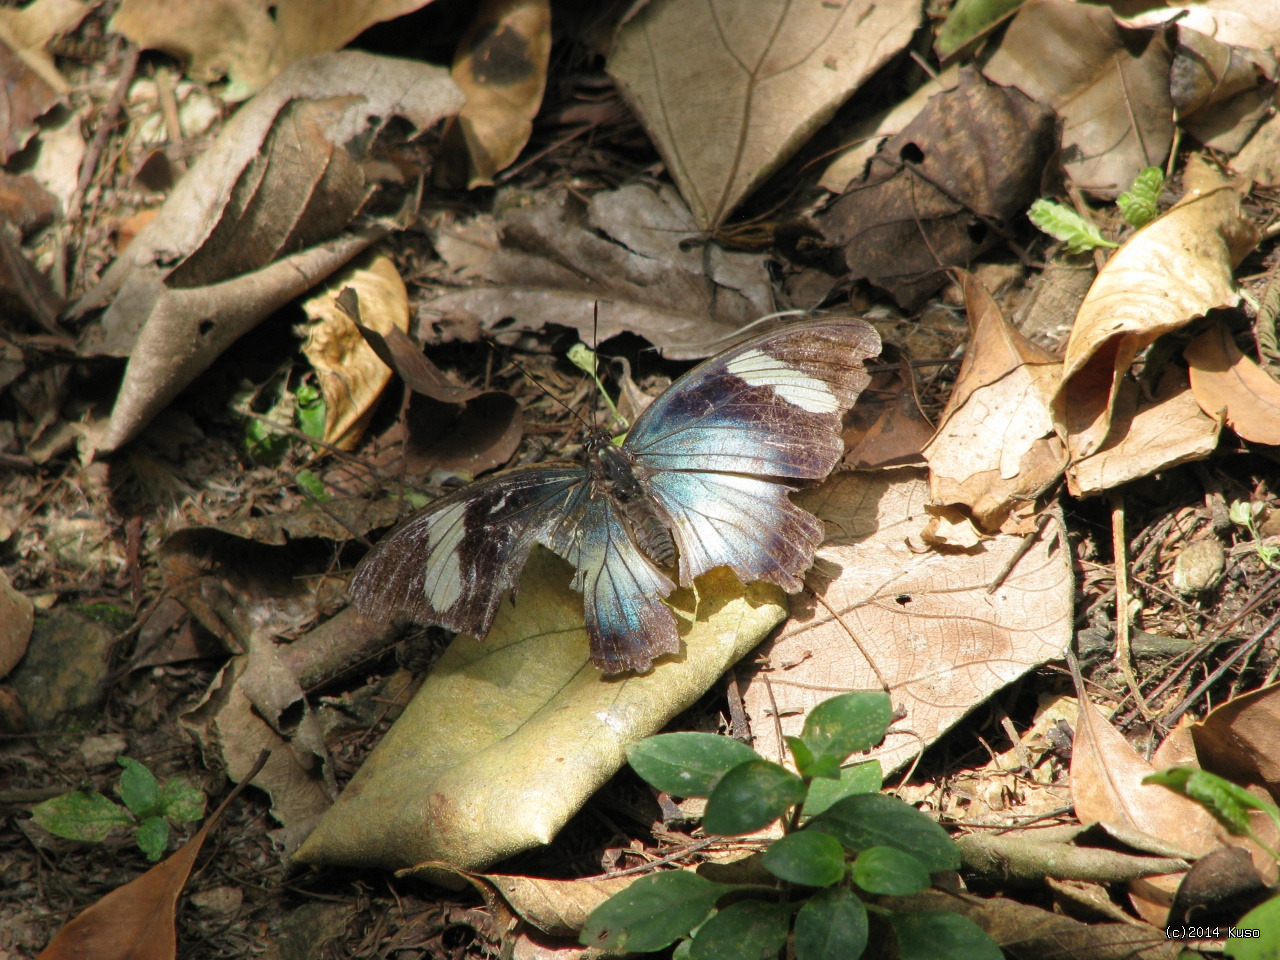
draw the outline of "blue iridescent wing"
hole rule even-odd
[[[571,563],[577,570],[572,586],[583,593],[585,618],[593,662],[607,674],[647,670],[654,658],[680,649],[674,614],[661,600],[672,592],[676,585],[638,549],[613,501],[585,484],[573,492],[564,520],[542,543]]]
[[[680,553],[680,582],[684,585],[716,566],[729,566],[743,582],[766,580],[793,592],[802,587],[800,576],[810,564],[823,532],[818,520],[792,503],[788,495],[795,487],[825,478],[842,457],[841,420],[869,381],[863,362],[879,353],[880,338],[868,324],[853,319],[800,324],[748,340],[696,367],[673,384],[636,422],[624,443],[649,494],[669,519]]]
[[[358,612],[374,620],[389,620],[399,612],[423,623],[434,623],[479,637],[487,635],[504,594],[517,588],[520,575],[533,544],[546,539],[565,519],[571,502],[586,489],[584,468],[578,463],[550,463],[517,468],[491,475],[437,500],[387,534],[359,564],[348,589]]]

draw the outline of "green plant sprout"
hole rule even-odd
[[[137,844],[151,862],[159,861],[167,846],[170,834],[170,821],[193,822],[204,817],[206,796],[184,776],[168,778],[162,784],[143,764],[122,755],[117,761],[123,769],[117,789],[123,802],[123,807],[96,791],[72,791],[41,802],[32,809],[33,818],[41,826],[58,837],[100,844],[117,827],[135,828]]]
[[[1254,543],[1254,547],[1259,558],[1265,566],[1274,569],[1280,568],[1280,547],[1265,542],[1258,532],[1256,524],[1257,518],[1265,508],[1265,504],[1260,502],[1234,501],[1229,510],[1229,518],[1232,523],[1245,529]]]
[[[1078,254],[1099,248],[1117,248],[1118,244],[1104,238],[1097,227],[1069,208],[1052,200],[1041,198],[1032,203],[1027,216],[1039,230],[1065,243],[1068,254]],[[1156,167],[1147,167],[1140,172],[1129,189],[1117,197],[1117,206],[1127,223],[1135,227],[1140,227],[1155,219],[1159,212],[1157,200],[1164,185],[1163,171]]]
[[[257,463],[265,465],[276,465],[285,457],[294,441],[293,437],[273,424],[279,424],[283,427],[294,424],[308,436],[318,439],[323,438],[327,414],[326,403],[320,390],[312,384],[303,382],[294,390],[282,389],[278,398],[269,410],[260,416],[248,416],[253,407],[253,395],[242,393],[232,404],[244,417],[244,431],[240,441],[243,454]]]
[[[759,884],[724,884],[681,869],[645,875],[595,909],[586,921],[579,942],[613,952],[661,951],[675,942],[674,960],[734,960],[775,957],[790,939],[794,960],[856,960],[868,945],[873,916],[892,931],[900,960],[946,957],[967,960],[1000,960],[1001,950],[979,926],[959,914],[943,910],[893,910],[870,898],[878,896],[906,896],[927,890],[932,873],[959,869],[959,850],[942,827],[904,801],[880,793],[882,775],[877,761],[847,764],[849,757],[881,743],[892,719],[891,699],[884,693],[849,693],[824,701],[812,710],[799,737],[786,738],[798,773],[766,759],[739,741],[711,734],[677,733],[654,736],[627,748],[631,768],[654,787],[674,796],[707,798],[702,828],[709,834],[738,835],[756,832],[781,820],[783,836],[771,842],[758,861],[772,880]]]
[[[628,428],[626,418],[622,417],[613,401],[605,389],[598,373],[598,358],[596,352],[583,343],[579,342],[569,349],[566,357],[577,367],[590,375],[594,381],[610,412],[611,424],[621,424],[624,431]]]
[[[1272,859],[1280,861],[1280,855],[1258,835],[1250,822],[1249,811],[1256,810],[1266,814],[1280,831],[1280,808],[1256,797],[1245,788],[1212,773],[1190,766],[1176,766],[1148,775],[1142,782],[1162,786],[1199,803],[1233,835],[1250,837]],[[1266,960],[1280,956],[1280,896],[1275,896],[1248,912],[1232,927],[1222,951],[1234,960]]]

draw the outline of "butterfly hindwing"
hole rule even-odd
[[[565,520],[571,498],[585,487],[585,473],[581,464],[537,464],[513,469],[475,482],[434,502],[385,536],[358,566],[348,591],[358,610],[375,620],[387,620],[400,611],[420,622],[435,623],[480,637],[488,632],[503,596],[518,585],[519,577],[533,544],[549,538],[551,531]]]

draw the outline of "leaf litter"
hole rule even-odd
[[[434,892],[409,900],[430,906],[434,920],[396,913],[387,943],[436,943],[456,917],[482,951],[522,916],[540,932],[510,939],[518,950],[541,951],[578,925],[597,895],[567,878],[638,864],[671,850],[688,834],[647,794],[609,837],[571,818],[604,783],[600,800],[617,804],[625,779],[612,778],[622,754],[591,748],[660,730],[683,707],[678,725],[721,730],[719,699],[702,693],[784,612],[759,596],[733,628],[687,604],[689,659],[628,680],[646,709],[617,714],[616,696],[604,708],[570,648],[583,642],[564,610],[556,614],[558,588],[540,567],[510,613],[511,635],[496,646],[458,639],[409,704],[414,682],[387,654],[399,635],[342,609],[343,543],[386,525],[404,508],[384,499],[371,512],[348,495],[398,485],[411,503],[420,495],[392,476],[401,453],[434,491],[560,443],[577,428],[558,417],[506,361],[518,356],[580,410],[586,391],[546,356],[549,325],[568,326],[594,345],[618,334],[639,335],[672,361],[719,351],[745,325],[786,305],[796,265],[725,249],[707,231],[818,171],[817,150],[802,146],[903,39],[894,27],[862,31],[887,44],[848,63],[801,50],[804,69],[818,65],[822,97],[801,110],[777,111],[766,69],[748,83],[741,142],[702,134],[695,96],[653,111],[649,92],[625,78],[636,40],[677,24],[688,43],[742,52],[725,38],[756,40],[755,52],[777,53],[793,46],[784,17],[772,48],[748,17],[714,40],[698,32],[708,7],[655,3],[624,24],[608,64],[670,170],[648,155],[618,167],[610,145],[581,131],[606,130],[635,152],[642,127],[598,126],[617,105],[552,103],[546,116],[594,118],[566,140],[532,116],[562,91],[562,63],[543,76],[537,54],[513,99],[494,93],[489,121],[504,144],[491,168],[467,176],[500,184],[490,192],[439,203],[427,174],[447,155],[437,146],[436,121],[457,112],[460,101],[411,117],[409,132],[385,119],[404,104],[380,100],[367,113],[351,99],[380,95],[375,83],[322,86],[324,57],[298,66],[319,84],[277,100],[252,98],[224,130],[219,161],[201,161],[165,204],[169,232],[145,230],[86,301],[86,280],[71,272],[85,357],[127,356],[134,375],[139,347],[173,358],[209,316],[228,336],[170,381],[153,374],[108,424],[106,444],[87,404],[60,409],[79,381],[36,376],[52,334],[68,341],[51,315],[27,308],[6,355],[15,374],[5,382],[18,429],[0,429],[0,450],[30,472],[38,449],[13,442],[36,435],[27,420],[38,410],[52,429],[38,455],[61,470],[74,433],[57,416],[78,416],[86,447],[120,450],[69,487],[102,516],[127,506],[120,546],[106,552],[117,580],[90,573],[92,589],[147,598],[149,572],[161,572],[167,598],[137,612],[151,645],[115,674],[135,714],[124,729],[144,737],[143,717],[171,724],[180,711],[202,753],[180,762],[245,775],[250,753],[269,744],[277,757],[263,778],[284,850],[302,846],[318,860],[408,869],[441,882],[458,875],[431,862],[435,856],[480,868],[519,851],[534,876],[489,875],[481,911]],[[1272,792],[1264,695],[1248,693],[1271,664],[1265,538],[1274,534],[1275,492],[1248,457],[1270,444],[1272,379],[1254,355],[1251,300],[1238,306],[1240,259],[1271,249],[1252,227],[1267,199],[1203,174],[1180,148],[1170,185],[1181,183],[1185,199],[1132,236],[1106,204],[1175,139],[1163,103],[1177,104],[1187,133],[1229,156],[1254,132],[1274,76],[1262,8],[1247,10],[1252,32],[1232,35],[1230,2],[1192,7],[1176,28],[1118,21],[1103,9],[1050,2],[1024,4],[1004,34],[981,35],[985,73],[1063,121],[1062,158],[1077,210],[1123,246],[1103,268],[1077,314],[1075,284],[1019,305],[1018,282],[1049,274],[1088,276],[1070,257],[1036,239],[1019,216],[1037,195],[1056,194],[1058,168],[1037,146],[1030,161],[983,197],[959,193],[957,214],[999,229],[949,248],[920,228],[924,197],[917,189],[946,183],[945,198],[964,163],[938,165],[899,188],[899,223],[911,241],[886,247],[891,272],[913,242],[916,256],[907,272],[943,282],[992,242],[1008,240],[1022,261],[1012,293],[965,277],[943,294],[945,308],[967,302],[974,333],[955,383],[908,354],[876,373],[877,404],[868,403],[848,434],[851,463],[864,468],[914,462],[927,449],[934,471],[840,476],[808,496],[826,505],[830,539],[810,576],[817,596],[793,604],[792,617],[760,664],[741,664],[746,710],[736,711],[732,684],[727,709],[738,734],[768,738],[800,720],[812,688],[889,685],[904,716],[883,761],[894,767],[952,729],[948,743],[978,735],[972,707],[994,696],[1020,710],[1016,681],[1040,687],[1052,674],[1029,672],[1087,635],[1109,636],[1113,583],[1131,592],[1136,653],[1165,643],[1167,659],[1138,661],[1145,703],[1199,709],[1204,690],[1186,671],[1224,656],[1190,642],[1204,636],[1250,657],[1216,683],[1247,718],[1188,747],[1191,735],[1174,729],[1154,766],[1178,756]],[[1121,842],[1142,853],[1148,845],[1133,827],[1164,822],[1174,797],[1128,786],[1099,794],[1099,783],[1130,783],[1144,763],[1081,704],[1076,759],[1069,770],[1060,717],[979,770],[901,789],[944,814],[962,793],[990,824],[1052,813],[1066,788],[1074,790],[1080,819],[1097,816]],[[189,400],[216,382],[220,365],[266,383],[286,401],[301,384],[328,381],[320,446],[298,430],[284,467],[263,464],[231,475],[207,465],[226,457],[219,418]],[[265,319],[382,237],[380,271],[392,283],[391,323],[357,273],[333,279],[326,297],[358,288],[367,334],[328,307],[329,363],[325,373],[265,375],[252,362],[274,353]],[[41,488],[49,466],[13,487],[34,507],[0,503],[0,529],[17,555],[41,559],[6,571],[17,589],[36,600],[37,619],[68,604],[48,559],[92,572],[74,546],[32,549],[54,530],[67,494]],[[1158,923],[1187,910],[1210,868],[1134,883],[1131,906],[1092,895],[1088,884],[1046,883],[1060,910]],[[1142,514],[1144,525],[1117,569],[1087,497],[1106,492]],[[99,154],[115,135],[88,144],[90,224],[128,222]],[[670,369],[627,341],[611,374],[634,395],[654,394]],[[264,29],[219,92],[224,103],[241,98],[281,69],[258,41],[275,35]],[[1049,921],[1040,908],[992,908],[981,919],[1003,942],[1033,943],[1032,929]],[[998,138],[983,121],[960,142],[935,123],[896,143],[927,147],[925,161]],[[1171,577],[1190,544],[1224,543],[1222,570],[1189,586]],[[1114,944],[1119,930],[1059,917],[1054,935],[1083,954]],[[159,552],[149,492],[206,527],[173,535]],[[882,331],[901,330],[913,320],[900,311],[918,297],[925,318],[940,307],[907,284],[897,306],[876,307]],[[189,317],[148,348],[145,334],[155,316],[195,290]],[[806,288],[875,301],[843,264]],[[37,277],[52,260],[39,225],[13,248]],[[782,206],[782,216],[821,223],[829,214],[799,190]],[[477,364],[466,344],[491,330],[511,356]],[[743,604],[740,587],[717,583],[698,594],[705,609]],[[407,710],[357,774],[368,732]],[[856,217],[836,252],[885,254],[856,232]],[[768,174],[800,149],[808,165],[759,191]],[[1121,704],[1105,661],[1091,664],[1094,696],[1104,689]],[[1142,712],[1121,706],[1111,722],[1135,739]],[[5,872],[24,888],[25,861],[0,847]],[[1227,503],[1244,502],[1254,523],[1245,531],[1227,519]],[[1059,475],[1075,497],[1062,515],[1041,512],[1057,499]],[[202,464],[166,476],[165,449]],[[260,294],[265,271],[296,275],[273,293]],[[661,60],[661,70],[712,68],[708,59]],[[1034,348],[1005,319],[1031,314]],[[33,139],[47,147],[57,128],[34,116]],[[555,668],[574,673],[562,700],[546,692],[556,683]],[[80,211],[79,163],[62,191]],[[146,678],[167,690],[158,701],[136,699]],[[853,672],[825,673],[834,654],[852,658]],[[72,87],[73,111],[104,108]],[[1126,316],[1123,292],[1155,306]],[[1065,358],[1047,333],[1072,328]],[[1095,857],[1096,836],[1062,840]],[[503,74],[496,47],[481,54],[484,68]],[[458,449],[430,440],[451,422]],[[251,137],[227,136],[262,110]],[[537,48],[546,25],[515,34]],[[215,652],[203,664],[182,668],[184,655]],[[675,161],[704,150],[695,173]],[[286,162],[302,173],[295,181],[272,172]],[[181,712],[167,691],[186,682]],[[488,820],[434,814],[485,810]],[[286,61],[302,49],[272,40]],[[332,883],[333,872],[310,874],[307,883]],[[0,718],[15,701],[0,687]],[[352,24],[335,19],[328,44]]]

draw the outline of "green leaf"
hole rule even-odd
[[[1158,771],[1144,778],[1144,783],[1163,786],[1200,803],[1232,833],[1238,835],[1252,834],[1248,811],[1256,809],[1265,812],[1280,824],[1280,817],[1275,806],[1261,801],[1244,788],[1209,772],[1191,766],[1177,766]]]
[[[91,842],[100,842],[116,827],[132,825],[134,821],[127,811],[100,793],[96,792],[75,791],[43,801],[32,809],[33,818],[40,826],[57,836],[67,839]]]
[[[158,808],[159,786],[156,779],[149,769],[131,758],[120,756],[117,761],[123,769],[119,785],[119,792],[126,807],[141,819],[156,815]]]
[[[959,850],[944,829],[924,814],[897,798],[880,794],[867,794],[848,797],[835,803],[826,811],[809,822],[806,829],[816,829],[832,834],[850,851],[857,853],[875,846],[889,846],[914,855],[931,873],[960,867]]]
[[[1159,213],[1157,199],[1164,185],[1163,171],[1157,167],[1146,167],[1139,173],[1130,189],[1119,196],[1116,202],[1126,222],[1135,227],[1141,227],[1155,218]]]
[[[907,896],[928,889],[931,883],[929,870],[913,855],[890,846],[878,846],[865,849],[858,856],[852,869],[852,879],[865,891],[874,894]]]
[[[1028,212],[1028,217],[1037,228],[1055,238],[1066,243],[1066,249],[1069,254],[1077,254],[1101,247],[1115,248],[1119,245],[1104,238],[1096,226],[1085,220],[1072,210],[1053,201],[1041,198],[1033,202]]]
[[[874,759],[840,769],[839,780],[817,779],[810,784],[804,807],[804,813],[809,816],[815,816],[827,810],[836,802],[850,795],[877,793],[883,785],[883,775],[879,761]]]
[[[785,836],[771,844],[762,857],[762,865],[771,873],[787,882],[814,887],[832,886],[843,878],[845,871],[845,852],[839,841],[827,834],[815,831],[801,830]]]
[[[149,861],[156,862],[161,858],[168,844],[170,828],[166,820],[158,816],[154,816],[144,819],[138,828],[136,838],[138,846],[147,856]]]
[[[825,760],[832,760],[838,768],[851,754],[867,750],[882,742],[894,714],[889,694],[881,692],[855,692],[830,698],[818,704],[807,717],[800,738],[813,754],[815,764]]]
[[[1249,912],[1235,924],[1223,950],[1224,954],[1234,960],[1272,960],[1280,955],[1280,895],[1263,903]],[[1247,932],[1255,935],[1237,935]]]
[[[731,768],[758,758],[758,754],[746,745],[729,737],[705,733],[686,732],[657,735],[627,746],[628,761],[637,774],[657,789],[678,797],[707,797],[720,777]]]
[[[311,470],[304,469],[298,471],[295,475],[295,481],[300,489],[314,500],[321,502],[327,501],[329,497],[322,480]]]
[[[693,941],[690,953],[691,960],[742,960],[746,958],[765,960],[776,957],[786,942],[792,905],[769,903],[758,900],[745,900],[733,904],[715,914],[701,927]]]
[[[295,417],[301,431],[312,438],[323,438],[327,419],[326,404],[320,390],[312,384],[302,382],[295,391]]]
[[[785,814],[787,809],[804,798],[806,790],[803,780],[776,763],[759,758],[736,766],[727,771],[713,789],[709,797],[703,819],[704,830],[708,833],[727,835],[747,833],[763,828]]]
[[[935,49],[941,59],[964,46],[1011,14],[1024,4],[1027,0],[957,0],[938,32]]]
[[[200,820],[204,816],[206,805],[206,798],[203,792],[184,776],[177,776],[166,780],[159,788],[158,809],[163,816],[181,822],[192,822]]]
[[[796,915],[794,927],[794,943],[797,960],[854,960],[862,954],[868,942],[868,921],[866,909],[862,902],[853,892],[843,888],[830,888],[816,892],[801,908]]]
[[[946,911],[935,910],[892,914],[890,920],[897,936],[898,960],[1003,960],[1004,954],[991,938],[976,924],[959,914]]]
[[[616,951],[648,952],[663,949],[680,937],[685,936],[705,918],[720,897],[733,890],[733,886],[715,883],[688,871],[677,870],[643,876],[593,910],[583,927],[580,944]]]

